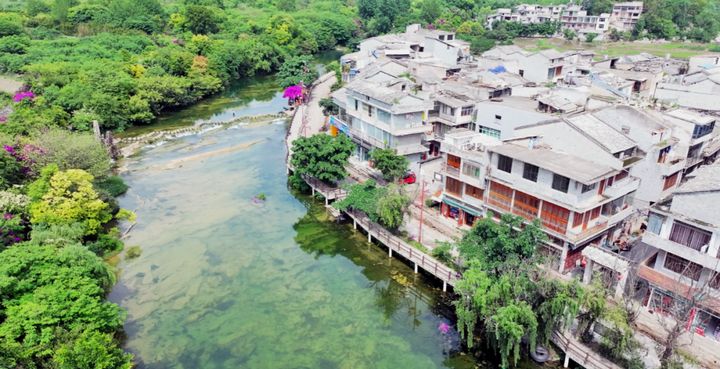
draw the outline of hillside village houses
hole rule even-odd
[[[370,151],[377,148],[392,148],[409,159],[413,171],[432,169],[431,196],[438,206],[437,218],[460,229],[470,228],[478,216],[515,214],[529,221],[538,220],[549,238],[543,249],[551,266],[559,273],[580,274],[588,284],[595,272],[614,273],[616,294],[624,294],[631,263],[645,265],[642,275],[654,291],[647,297],[656,302],[677,269],[672,262],[686,263],[695,280],[705,280],[718,258],[718,220],[712,220],[720,176],[715,162],[720,151],[720,132],[715,126],[720,113],[716,104],[720,91],[715,77],[720,74],[720,59],[704,55],[687,61],[642,54],[600,59],[588,51],[559,52],[551,49],[532,53],[515,46],[498,46],[478,56],[471,55],[467,43],[457,39],[452,32],[423,29],[413,24],[403,33],[375,37],[362,42],[357,52],[342,57],[344,86],[331,95],[340,112],[329,119],[335,133],[348,135],[356,144],[355,159],[367,164]],[[647,250],[639,260],[629,260],[619,253],[641,243]],[[638,8],[618,8],[618,15],[632,20]],[[703,331],[715,334],[717,322],[713,319]],[[709,309],[703,313],[717,318],[720,312]],[[556,13],[552,7],[543,11]]]
[[[591,33],[599,34],[601,39],[603,34],[613,29],[623,32],[633,30],[643,11],[643,2],[638,1],[614,3],[611,13],[603,13],[596,15],[589,15],[581,5],[570,4],[566,5],[551,5],[521,4],[511,9],[507,8],[498,9],[486,18],[486,26],[491,29],[495,23],[500,21],[515,22],[526,24],[533,24],[549,22],[559,22],[561,29],[573,30],[580,35]]]

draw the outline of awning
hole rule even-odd
[[[442,201],[451,206],[462,209],[462,210],[475,216],[481,216],[483,213],[483,211],[476,208],[461,201],[453,199],[447,196],[443,196]]]

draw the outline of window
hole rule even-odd
[[[473,110],[473,106],[463,106],[461,110],[461,116],[467,116],[471,115]]]
[[[489,136],[494,137],[499,139],[501,134],[499,130],[483,126],[479,126],[479,133]]]
[[[457,156],[449,154],[447,156],[447,162],[448,166],[459,169],[460,168],[461,158]]]
[[[601,207],[599,206],[591,210],[590,217],[590,218],[588,219],[593,220],[599,217],[601,212]]]
[[[502,116],[500,115],[495,115],[495,119],[497,120],[501,120],[502,118]]]
[[[515,199],[513,205],[513,213],[521,216],[529,220],[537,218],[538,213],[538,209],[540,201],[536,198],[532,196],[516,190],[515,195]]]
[[[569,184],[569,178],[556,174],[554,174],[553,177],[552,188],[558,191],[566,193],[568,192]]]
[[[386,123],[390,123],[390,118],[392,116],[388,112],[381,109],[377,109],[377,111],[378,119],[382,122]]]
[[[664,224],[665,217],[662,216],[656,213],[651,212],[649,215],[648,220],[648,224],[647,231],[651,232],[658,235],[660,234],[662,227],[663,222]]]
[[[354,102],[355,110],[357,111],[359,108],[359,101],[355,99]]]
[[[480,167],[472,164],[466,163],[465,163],[462,170],[463,174],[473,177],[478,178],[480,177]]]
[[[596,183],[592,183],[594,184],[588,185],[583,184],[582,187],[581,192],[584,193],[591,191],[596,188]]]
[[[692,279],[698,281],[702,270],[702,266],[691,262],[685,259],[672,254],[667,253],[665,258],[664,267],[667,269],[684,276]]]
[[[512,201],[513,191],[510,187],[505,186],[495,182],[490,182],[490,187],[489,191],[488,204],[493,205],[509,212],[511,201]]]
[[[711,233],[689,225],[675,221],[672,227],[669,239],[677,243],[684,245],[697,251],[702,251],[702,247],[708,245],[711,237]]]
[[[712,132],[714,128],[715,123],[714,121],[710,123],[705,125],[695,125],[692,136],[693,139],[699,138],[711,133]]]
[[[573,227],[576,227],[582,224],[585,214],[583,213],[574,212],[573,221]]]
[[[512,165],[513,159],[509,157],[503,155],[499,155],[498,160],[498,169],[502,171],[510,173],[512,169]]]
[[[483,190],[479,188],[472,186],[468,184],[465,184],[465,194],[474,198],[482,200],[483,196]]]
[[[446,186],[445,188],[448,193],[458,196],[462,193],[462,182],[451,177],[446,177]]]
[[[524,163],[523,170],[523,178],[534,182],[538,182],[537,181],[539,169],[537,166],[526,163]]]
[[[366,108],[368,116],[371,117],[373,116],[374,107],[366,104]]]
[[[620,180],[625,178],[629,176],[629,172],[627,170],[623,170],[614,177],[615,179],[615,181],[620,181]]]
[[[666,177],[664,181],[663,190],[666,190],[672,187],[676,184],[679,177],[680,171]]]
[[[564,234],[566,230],[570,211],[564,208],[549,202],[543,202],[542,209],[541,220],[542,218],[542,224],[547,228],[555,231]]]

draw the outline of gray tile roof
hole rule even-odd
[[[637,146],[635,142],[621,133],[590,114],[583,114],[567,118],[568,123],[605,148],[609,152],[614,154],[631,148]]]

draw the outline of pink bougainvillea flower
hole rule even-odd
[[[26,91],[24,92],[19,92],[14,95],[13,100],[15,102],[21,102],[25,100],[32,100],[35,98],[35,94],[31,91]]]
[[[293,99],[301,97],[303,93],[303,89],[302,86],[298,85],[293,85],[288,87],[284,90],[283,97],[286,98]]]

